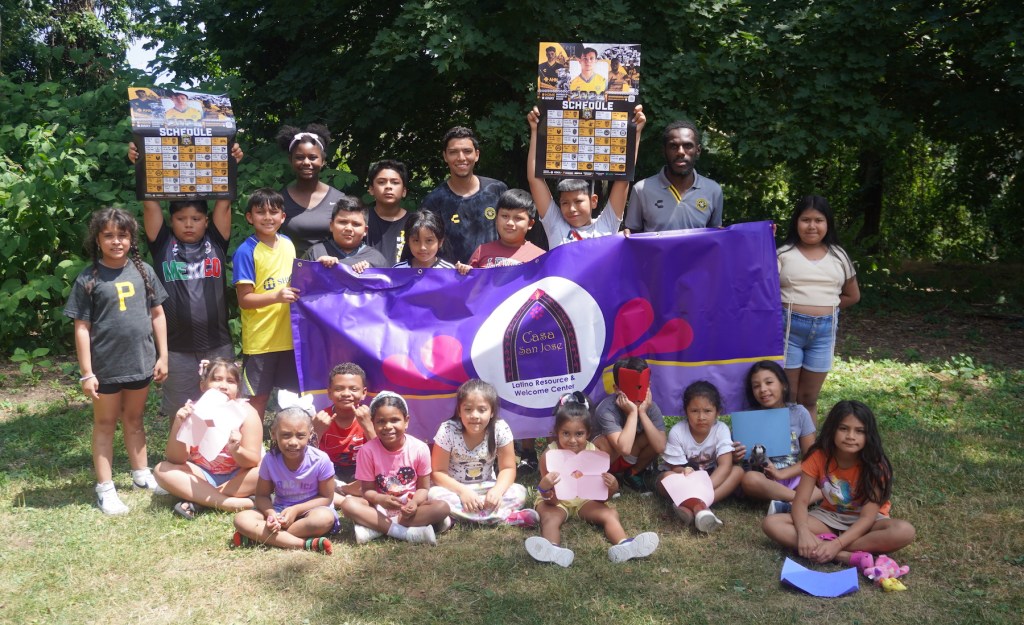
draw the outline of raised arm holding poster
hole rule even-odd
[[[235,199],[238,163],[229,155],[236,131],[230,100],[225,96],[156,87],[130,87],[128,92],[134,143],[140,152],[136,172],[136,194],[138,200],[169,200],[190,198]]]
[[[634,108],[639,102],[640,45],[631,44],[564,43],[541,42],[538,72],[538,106],[541,116],[538,132],[536,171],[537,177],[621,179],[633,180],[636,128],[630,122]]]

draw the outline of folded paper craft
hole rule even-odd
[[[765,445],[768,457],[783,456],[791,453],[791,437],[788,408],[733,412],[731,415],[732,433],[733,440],[743,443],[747,449],[745,458],[749,459],[754,446],[758,444]]]
[[[562,501],[578,498],[603,501],[608,499],[608,489],[601,475],[609,470],[610,458],[605,452],[594,450],[586,450],[576,453],[566,450],[550,450],[545,455],[545,461],[548,472],[559,472],[559,480],[555,485],[555,496]]]
[[[672,499],[674,506],[678,506],[685,501],[692,498],[701,499],[709,508],[714,501],[714,488],[709,474],[705,471],[696,471],[687,475],[680,473],[674,473],[662,480],[661,484]]]
[[[858,577],[856,568],[851,568],[832,573],[817,572],[806,568],[786,557],[780,576],[781,581],[813,596],[831,598],[855,592],[859,589]]]
[[[238,404],[228,399],[226,395],[214,389],[209,389],[193,406],[193,412],[180,427],[176,437],[178,441],[190,448],[197,447],[200,455],[208,461],[213,462],[216,457],[227,444],[231,431],[239,428],[246,417]]]

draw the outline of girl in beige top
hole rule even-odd
[[[781,293],[786,327],[785,370],[797,403],[806,407],[815,419],[819,393],[832,363],[839,310],[859,302],[860,294],[855,271],[848,255],[839,244],[832,211],[827,200],[821,196],[809,195],[799,201],[790,222],[786,240],[778,250]]]

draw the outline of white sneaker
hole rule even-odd
[[[411,527],[407,528],[407,533],[405,539],[408,542],[416,544],[423,544],[436,545],[436,535],[433,527],[429,525],[420,527]]]
[[[112,482],[105,484],[97,484],[95,488],[97,499],[97,505],[102,512],[107,515],[122,515],[128,513],[129,509],[120,499]]]
[[[137,489],[144,489],[149,490],[155,495],[162,496],[170,494],[158,484],[150,469],[146,468],[138,471],[134,470],[132,472],[133,487]]]
[[[697,512],[695,516],[695,525],[698,531],[706,533],[710,533],[720,528],[723,524],[721,520],[710,510],[705,509]]]
[[[356,543],[361,545],[366,544],[382,536],[382,533],[374,529],[358,524],[354,524],[354,530]]]
[[[435,529],[435,536],[442,534],[448,531],[453,525],[453,521],[450,516],[446,516],[443,520],[437,523],[433,526]]]
[[[792,503],[776,500],[772,500],[769,505],[768,510],[768,515],[778,514],[791,512],[792,508]]]
[[[569,567],[572,563],[574,559],[574,552],[569,549],[560,547],[555,545],[543,537],[537,536],[533,536],[525,539],[525,547],[530,556],[540,562],[549,562],[554,563],[564,568]]]
[[[608,553],[609,558],[612,562],[619,563],[635,558],[640,558],[649,556],[656,550],[659,544],[659,539],[658,535],[652,532],[647,532],[638,535],[631,539],[609,548]]]

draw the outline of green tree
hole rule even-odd
[[[998,220],[1020,196],[1021,86],[1019,39],[1024,7],[1008,0],[957,0],[938,5],[924,0],[874,2],[779,0],[770,3],[721,0],[655,4],[635,2],[508,3],[437,0],[368,2],[351,0],[307,7],[242,0],[188,0],[163,4],[155,32],[164,43],[163,67],[185,75],[222,81],[236,89],[247,126],[259,136],[269,136],[280,122],[324,121],[340,136],[343,159],[359,175],[372,160],[387,155],[409,161],[432,182],[445,176],[437,142],[446,127],[460,123],[474,126],[485,141],[481,170],[522,185],[524,114],[534,96],[533,48],[540,39],[640,42],[643,46],[643,102],[653,122],[642,161],[642,173],[660,166],[657,129],[678,116],[694,117],[708,132],[709,149],[702,167],[727,186],[729,220],[785,215],[794,196],[813,191],[828,191],[861,242],[881,251],[927,253],[930,236],[912,236],[914,246],[900,245],[901,232],[885,230],[885,214],[893,225],[922,208],[910,188],[924,183],[954,206],[970,203],[972,211],[948,210],[936,220],[947,234],[977,224],[980,205],[985,241],[978,254],[1011,253],[1020,237],[1000,231]],[[958,175],[907,180],[892,169],[937,150]]]

